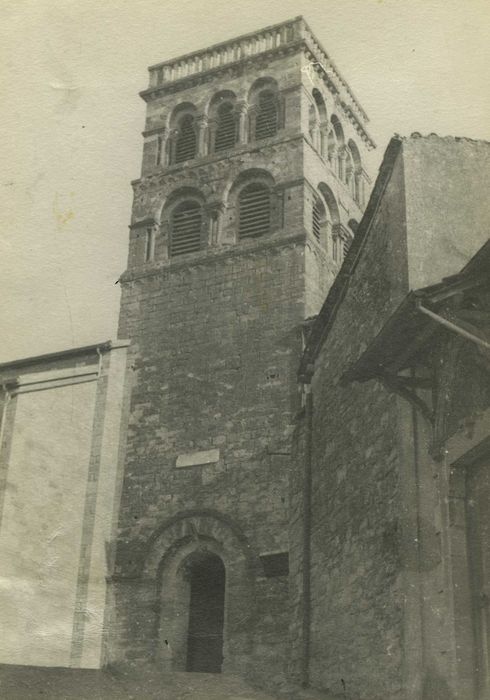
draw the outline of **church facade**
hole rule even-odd
[[[56,511],[60,529],[73,509],[79,516],[70,542],[37,534],[36,567],[53,557],[65,564],[56,596],[36,587],[36,571],[3,620],[20,652],[0,662],[95,668],[120,664],[160,670],[237,674],[269,687],[303,686],[354,700],[383,698],[483,700],[490,689],[490,565],[489,208],[484,189],[490,166],[490,145],[465,139],[430,137],[392,138],[373,185],[366,165],[374,145],[363,108],[302,17],[149,68],[150,86],[140,94],[147,104],[141,176],[135,182],[127,268],[121,276],[120,341],[0,366],[3,403],[0,461],[4,515],[0,525],[0,551],[11,560],[39,528],[25,516],[27,506],[42,515],[45,507]],[[43,634],[33,618],[13,624],[13,606],[27,608],[33,600],[35,615],[63,621],[51,634],[48,653],[39,655]],[[33,426],[50,437],[41,444],[42,475],[30,473],[28,489],[21,464],[36,461]],[[6,575],[12,585],[22,574],[13,565]],[[37,497],[40,483],[47,483],[44,506]],[[82,384],[74,416],[73,385]],[[49,408],[52,423],[37,424]]]

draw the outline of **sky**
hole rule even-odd
[[[147,66],[302,14],[342,73],[370,117],[369,129],[378,144],[377,164],[392,134],[433,133],[490,140],[490,4],[485,0],[273,0],[213,0],[212,4],[191,0],[2,0],[0,7],[0,60],[3,67],[0,85],[0,134],[3,155],[0,248],[0,362],[116,338],[119,292],[116,281],[125,268],[132,195],[130,181],[139,177],[145,107],[137,92],[147,87]]]

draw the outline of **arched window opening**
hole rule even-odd
[[[319,197],[317,197],[313,205],[312,227],[312,231],[314,236],[319,243],[322,237],[322,233],[325,226],[326,221],[325,214],[325,208],[322,203]]]
[[[220,673],[223,660],[223,639],[225,588],[225,568],[221,558],[214,554],[204,553],[198,554],[189,562],[188,573],[190,588],[189,617],[187,641],[187,657],[186,670],[191,672],[214,673]]]
[[[273,136],[277,133],[279,121],[277,97],[274,92],[267,90],[263,90],[258,97],[257,110],[255,126],[255,139],[261,139]]]
[[[235,116],[234,107],[230,102],[226,102],[218,107],[217,118],[217,126],[215,138],[215,151],[220,151],[232,147],[236,143],[237,135],[237,124]]]
[[[271,203],[270,190],[264,185],[260,183],[251,183],[240,192],[239,199],[239,239],[257,237],[265,234],[270,231],[271,219]]]
[[[344,155],[345,161],[345,182],[349,187],[353,196],[354,196],[354,166],[352,156],[349,150],[346,150]]]
[[[313,88],[312,95],[315,101],[318,111],[320,123],[324,123],[327,119],[327,113],[324,99],[320,92],[317,88]]]
[[[196,157],[197,141],[194,116],[191,114],[185,114],[179,121],[177,138],[175,148],[175,155],[174,162],[179,163]]]
[[[363,205],[362,180],[362,164],[359,150],[355,142],[351,138],[348,143],[348,148],[351,156],[353,167],[353,173],[351,186],[353,197],[359,204]]]
[[[173,212],[171,220],[170,243],[169,257],[174,257],[198,251],[201,247],[202,211],[200,204],[195,201],[186,201],[177,206]]]

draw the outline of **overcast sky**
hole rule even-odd
[[[195,0],[2,0],[0,7],[0,39],[3,69],[0,90],[2,165],[1,248],[0,361],[115,338],[120,288],[114,284],[125,267],[131,200],[130,181],[139,175],[145,105],[137,93],[147,86],[147,66],[295,16],[303,14],[371,117],[370,130],[378,144],[378,162],[392,133],[433,132],[490,140],[490,3],[486,0],[268,0],[213,0],[207,3]]]

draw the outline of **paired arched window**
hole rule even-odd
[[[266,234],[270,231],[271,223],[271,194],[269,188],[264,184],[255,182],[248,185],[241,190],[238,199],[238,218],[239,224],[238,226],[240,239],[256,237]]]
[[[169,257],[174,257],[197,251],[201,249],[203,217],[201,204],[194,200],[186,200],[180,204],[173,210],[170,221]]]
[[[175,144],[173,163],[180,163],[196,157],[197,147],[197,138],[195,126],[195,118],[193,114],[187,113],[180,118],[177,127],[178,131]]]
[[[234,106],[231,102],[225,102],[218,107],[216,117],[217,121],[214,144],[214,151],[220,151],[229,148],[235,145],[237,138],[237,124]]]
[[[279,126],[279,114],[277,94],[273,90],[265,89],[260,92],[257,97],[257,101],[255,121],[255,138],[258,140],[273,136],[277,133]]]

